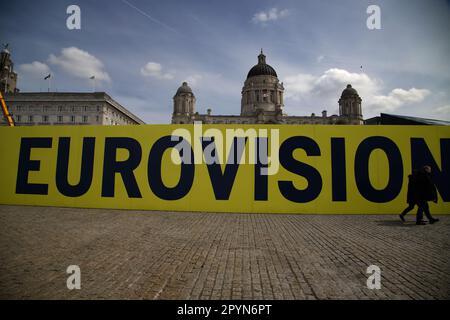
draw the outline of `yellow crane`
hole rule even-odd
[[[6,104],[2,94],[0,90],[0,102],[2,107],[3,115],[6,121],[9,126],[15,126],[13,118],[9,112]]]

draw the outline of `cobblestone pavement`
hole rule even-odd
[[[409,223],[401,224],[395,215],[310,215],[182,213],[12,206],[0,206],[0,298],[35,298],[39,299],[76,298],[202,299],[367,299],[371,298],[408,299],[450,299],[450,216],[440,216],[441,221],[435,225],[415,226],[412,215],[408,217]],[[381,290],[368,290],[366,269],[371,263],[381,267]],[[81,290],[68,290],[66,268],[73,264],[81,267]]]

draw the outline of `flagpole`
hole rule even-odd
[[[96,88],[96,80],[95,75],[93,76],[91,76],[90,79],[93,80],[93,92],[95,92]]]
[[[44,76],[44,80],[48,80],[48,92],[50,92],[51,88],[51,74],[48,74],[45,78]]]

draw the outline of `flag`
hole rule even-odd
[[[44,76],[44,80],[46,80],[50,78],[51,76],[51,74],[48,74],[45,78]]]
[[[95,76],[91,76],[90,78],[91,80],[95,79]]]

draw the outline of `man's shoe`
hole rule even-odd
[[[426,225],[426,222],[422,220],[423,221],[418,221],[417,220],[416,225]]]
[[[402,222],[405,222],[405,219],[403,215],[401,213],[399,216]]]
[[[431,224],[433,224],[439,221],[439,219],[432,219],[428,222]]]

